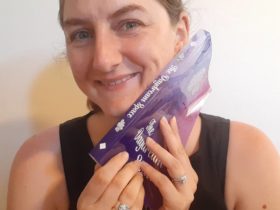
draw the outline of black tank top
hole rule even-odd
[[[191,206],[190,210],[227,210],[224,197],[225,181],[226,164],[229,136],[229,131],[230,121],[219,117],[203,114],[199,114],[202,120],[202,124],[199,142],[199,150],[190,157],[191,163],[198,175],[199,179],[197,190],[195,194],[195,198]],[[88,154],[93,146],[87,128],[87,119],[93,113],[90,113],[84,116],[70,120],[60,125],[60,138],[62,157],[66,182],[70,204],[69,210],[76,210],[77,201],[80,194],[93,174],[95,163]]]

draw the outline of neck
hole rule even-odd
[[[88,130],[93,143],[95,145],[99,142],[112,127],[116,124],[119,119],[118,117],[108,116],[103,114],[105,113],[102,112],[97,112],[90,117],[88,121]]]
[[[196,152],[198,151],[199,147],[199,140],[201,129],[201,118],[198,116],[196,120],[192,130],[189,137],[187,144],[185,146],[185,150],[188,156],[190,156]]]

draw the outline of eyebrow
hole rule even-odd
[[[144,12],[146,11],[145,8],[139,5],[135,4],[131,4],[123,7],[113,13],[114,14],[109,15],[109,19],[113,19],[121,16],[127,13],[132,12],[136,10]],[[63,28],[71,26],[81,25],[85,25],[90,23],[91,22],[89,18],[71,18],[64,20],[62,26]]]
[[[123,15],[123,14],[131,12],[137,10],[144,12],[146,11],[145,8],[139,5],[135,4],[130,4],[132,5],[128,5],[121,8],[115,12],[111,15],[108,17],[111,19],[116,18]]]

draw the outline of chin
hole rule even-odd
[[[112,104],[112,105],[108,107],[109,106],[103,107],[103,109],[102,110],[104,114],[105,115],[107,116],[120,118],[126,113],[130,106],[130,103],[129,105],[125,104]]]

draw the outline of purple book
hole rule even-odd
[[[119,121],[101,140],[90,152],[90,156],[99,164],[104,165],[107,161],[120,152],[126,150],[129,154],[129,161],[136,160],[145,161],[164,173],[168,175],[164,167],[154,154],[147,149],[145,142],[146,138],[149,136],[162,145],[163,141],[159,129],[159,120],[164,116],[169,120],[172,116],[176,117],[182,142],[185,145],[192,129],[195,121],[210,91],[210,87],[208,79],[208,71],[212,53],[211,46],[211,39],[210,35],[207,31],[201,30],[194,35],[187,46],[162,70],[160,74],[128,110],[124,116]],[[162,198],[157,188],[149,181],[146,178],[144,182],[145,192],[145,205],[151,209],[158,209],[162,203]]]

